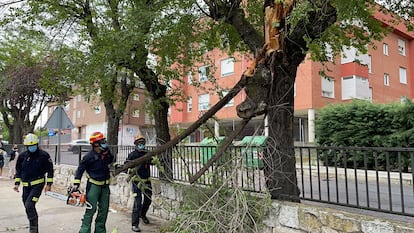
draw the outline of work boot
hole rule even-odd
[[[137,232],[141,232],[141,228],[140,230],[139,226],[132,226],[132,231]]]
[[[30,233],[39,233],[38,230],[38,226],[37,221],[30,221],[29,232]]]
[[[150,223],[149,219],[145,216],[141,216],[142,220],[145,224],[149,224]]]

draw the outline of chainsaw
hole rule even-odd
[[[44,193],[48,196],[61,200],[66,201],[66,204],[71,206],[82,207],[86,206],[86,208],[91,209],[92,205],[88,202],[86,200],[86,194],[78,190],[74,191],[72,191],[72,187],[68,187],[67,191],[67,195],[50,191],[46,191],[48,192]]]

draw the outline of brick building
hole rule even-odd
[[[346,102],[352,99],[362,99],[378,103],[398,102],[406,98],[413,98],[414,88],[414,32],[409,32],[402,24],[397,26],[380,42],[375,42],[376,49],[369,47],[367,54],[361,54],[354,48],[343,47],[341,56],[332,58],[325,68],[321,63],[311,61],[307,59],[298,68],[295,86],[295,103],[294,136],[296,142],[313,143],[315,139],[314,130],[314,120],[317,115],[317,110],[329,104]],[[188,98],[187,102],[177,103],[171,110],[170,124],[178,128],[185,128],[192,123],[202,114],[218,101],[220,91],[225,94],[240,78],[250,62],[252,57],[247,54],[236,54],[232,56],[213,50],[209,55],[214,65],[210,67],[203,64],[195,64],[191,73],[185,78],[183,84],[176,84]],[[236,114],[236,106],[244,100],[246,94],[241,92],[229,104],[216,114],[216,119],[208,122],[216,136],[221,136],[234,129],[239,119]],[[251,135],[255,132],[265,135],[266,129],[263,117],[256,117],[244,131],[241,136]],[[197,142],[206,136],[206,130],[199,130],[189,138],[189,142]],[[379,12],[374,16],[380,20],[387,17]],[[196,79],[201,85],[196,88],[190,84]],[[207,81],[213,76],[218,85],[214,85]],[[321,76],[320,70],[325,70],[325,75]],[[223,89],[214,88],[218,86]]]

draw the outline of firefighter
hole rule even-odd
[[[81,227],[79,233],[91,233],[91,227],[93,216],[98,208],[98,212],[95,221],[95,233],[106,233],[106,222],[109,208],[110,196],[110,190],[109,186],[110,182],[110,167],[114,161],[114,157],[111,153],[107,145],[105,136],[100,132],[93,132],[89,139],[92,149],[84,156],[80,162],[76,172],[72,192],[78,191],[82,176],[85,170],[87,174],[86,195],[87,202],[91,204],[91,208],[86,208],[82,221]]]
[[[44,187],[45,191],[51,191],[51,186],[53,182],[53,174],[54,176],[53,163],[49,154],[45,151],[41,150],[38,145],[39,141],[38,137],[34,134],[30,133],[24,137],[24,145],[28,148],[17,158],[16,166],[15,185],[13,189],[17,192],[19,192],[19,185],[22,184],[23,188],[22,198],[26,212],[27,217],[30,223],[29,228],[29,233],[38,233],[38,214],[35,206]],[[47,179],[45,177],[47,172]]]
[[[139,217],[146,225],[150,223],[146,215],[151,203],[152,189],[150,179],[150,161],[147,161],[141,164],[133,170],[132,185],[132,190],[134,198],[134,202],[132,214],[132,231],[136,232],[140,232],[139,223]],[[141,135],[137,135],[134,140],[135,150],[129,154],[126,162],[139,158],[145,155],[147,152],[145,149],[146,139]]]

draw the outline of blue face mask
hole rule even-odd
[[[102,143],[101,145],[100,143],[100,147],[102,150],[106,150],[107,148],[107,144],[106,143]]]
[[[34,153],[37,149],[38,148],[37,145],[30,145],[32,146],[28,146],[28,151],[32,153]]]
[[[137,147],[138,150],[143,150],[145,147],[145,145],[143,144],[138,144]]]

